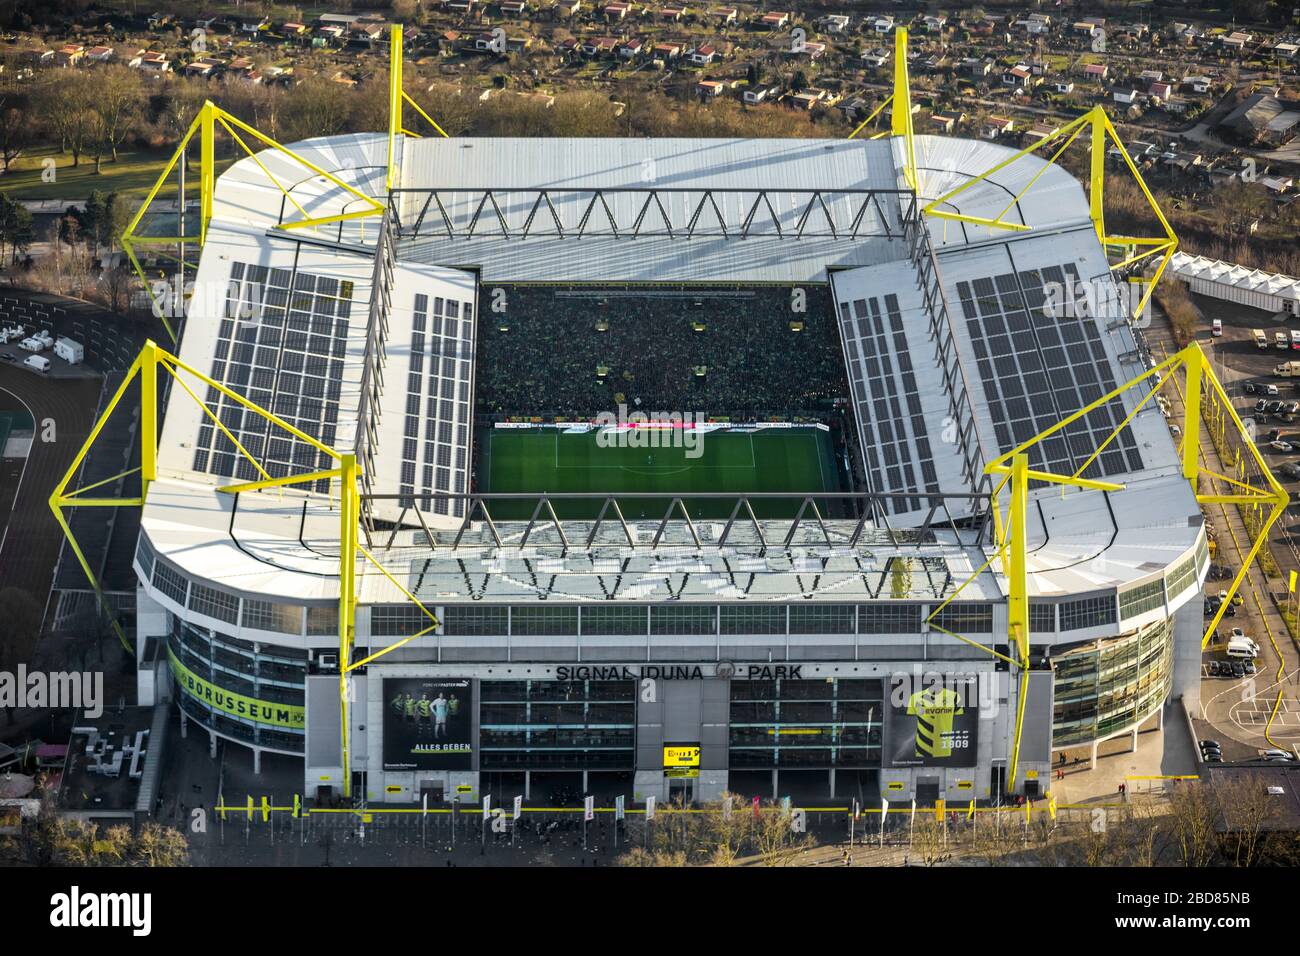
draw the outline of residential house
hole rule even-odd
[[[991,74],[993,67],[993,63],[991,60],[975,58],[965,58],[962,63],[961,70],[977,78],[983,78],[987,77]]]
[[[315,38],[323,44],[336,43],[340,42],[345,35],[345,28],[337,24],[325,23],[317,26],[314,32]]]
[[[767,29],[780,29],[786,27],[790,20],[791,15],[787,12],[771,12],[762,15],[759,20],[760,26]]]
[[[1206,94],[1210,92],[1212,82],[1211,78],[1204,76],[1190,76],[1183,79],[1183,87],[1192,92],[1198,94]]]
[[[503,16],[514,18],[523,18],[527,16],[530,11],[530,6],[527,0],[504,0],[498,5]]]
[[[704,99],[713,99],[720,95],[725,89],[725,85],[722,81],[714,80],[702,80],[697,83],[696,88],[697,93]]]
[[[847,15],[834,14],[824,16],[816,21],[818,29],[822,32],[834,34],[843,34],[849,26],[850,19]]]
[[[1111,91],[1112,99],[1114,103],[1121,105],[1131,106],[1137,103],[1139,96],[1139,90],[1127,88],[1116,88]]]
[[[790,99],[791,104],[798,108],[805,110],[812,110],[814,106],[826,100],[827,98],[827,91],[820,89],[811,89],[792,95]]]
[[[669,42],[654,45],[652,52],[652,60],[662,65],[667,65],[677,60],[682,55],[682,48],[680,44]]]
[[[151,74],[159,74],[171,72],[172,68],[171,62],[167,56],[160,52],[146,52],[139,56],[138,68],[144,73]]]
[[[602,9],[607,21],[623,21],[633,9],[633,4],[621,0],[616,0],[616,2],[606,4]]]
[[[271,21],[268,16],[252,16],[242,17],[239,22],[239,31],[245,34],[254,35],[270,29]]]
[[[1220,124],[1243,141],[1251,144],[1279,146],[1291,140],[1300,129],[1300,104],[1282,101],[1275,94],[1262,92],[1251,95],[1234,109]]]
[[[980,135],[988,139],[996,139],[1014,132],[1015,120],[1007,117],[990,116],[984,125]]]
[[[362,48],[372,48],[382,43],[388,32],[386,24],[381,22],[367,21],[358,21],[350,28],[347,45]]]
[[[446,6],[448,11],[457,15],[469,15],[475,13],[475,9],[477,5],[477,0],[448,0]]]
[[[1148,87],[1148,95],[1154,99],[1163,102],[1168,101],[1171,97],[1173,90],[1172,84],[1165,82],[1152,82]]]
[[[1291,189],[1295,183],[1293,177],[1282,175],[1273,175],[1259,178],[1258,182],[1263,186],[1272,192],[1279,195]]]
[[[617,49],[617,54],[621,59],[628,60],[633,60],[640,56],[644,49],[644,45],[643,41],[637,38],[633,38],[620,43]]]
[[[1069,94],[1073,92],[1075,86],[1073,82],[1068,80],[1057,80],[1053,82],[1053,91],[1058,94]]]
[[[593,37],[583,43],[581,49],[583,55],[593,58],[611,55],[615,52],[618,42],[617,38],[611,37]]]
[[[722,8],[712,12],[711,16],[722,26],[733,25],[738,21],[738,10],[735,8]]]
[[[1158,70],[1143,70],[1139,75],[1139,79],[1150,87],[1151,83],[1162,81],[1164,78],[1163,72]]]
[[[174,18],[172,14],[168,13],[157,12],[148,17],[147,24],[149,29],[156,32],[171,26],[174,22]]]
[[[67,44],[55,51],[54,62],[56,66],[65,67],[74,67],[80,65],[85,56],[85,46],[80,44]]]
[[[107,63],[114,59],[115,53],[113,47],[100,45],[93,47],[86,51],[85,58],[87,62],[100,63]]]
[[[202,57],[184,66],[183,73],[187,76],[202,79],[207,79],[215,75],[221,66],[220,61],[207,57]]]
[[[954,127],[965,119],[965,115],[961,113],[943,112],[935,112],[930,119],[931,124],[944,134],[950,134],[954,131]]]
[[[661,21],[668,22],[678,22],[685,16],[686,8],[678,5],[671,5],[663,8],[658,12],[658,17]]]
[[[1300,52],[1300,45],[1293,42],[1278,42],[1273,47],[1272,52],[1275,57],[1282,59],[1295,60]]]
[[[1091,63],[1083,65],[1083,75],[1088,79],[1100,82],[1105,80],[1109,73],[1109,68],[1104,64]]]
[[[687,51],[686,57],[688,62],[695,66],[706,66],[712,63],[716,55],[716,51],[711,45],[703,44],[696,48]]]
[[[1032,73],[1026,65],[1020,64],[1003,72],[1001,82],[1003,86],[1016,90],[1021,90],[1031,87]]]
[[[1251,34],[1240,31],[1235,31],[1225,36],[1221,35],[1219,39],[1220,45],[1227,49],[1238,53],[1243,52],[1246,45],[1251,42],[1253,38]]]
[[[1025,145],[1040,142],[1050,136],[1056,131],[1057,127],[1043,123],[1036,123],[1026,131],[1023,140]]]
[[[770,97],[779,92],[779,87],[767,87],[760,85],[746,87],[742,92],[742,101],[748,105],[756,105],[765,101]]]
[[[877,34],[888,34],[893,32],[895,28],[895,21],[893,16],[880,16],[869,19],[870,29]]]
[[[551,6],[551,12],[554,19],[569,19],[577,15],[580,10],[582,5],[581,0],[558,0]]]
[[[304,36],[310,31],[306,24],[294,21],[283,23],[280,29],[281,34],[288,38],[296,38]]]
[[[886,65],[890,55],[890,51],[879,49],[863,52],[859,59],[863,66],[871,68],[880,68]]]
[[[922,19],[921,24],[927,33],[934,34],[942,33],[946,26],[948,19],[946,15],[925,15]]]
[[[1071,28],[1071,33],[1077,37],[1091,38],[1100,28],[1100,26],[1091,22],[1085,20],[1074,23]]]

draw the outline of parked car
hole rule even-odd
[[[1259,389],[1256,383],[1248,381],[1249,382],[1244,383],[1244,391],[1248,394],[1255,394]]]
[[[1276,749],[1264,749],[1258,754],[1265,759],[1272,760],[1293,760],[1293,754],[1287,751]]]
[[[1209,676],[1214,677],[1219,676],[1220,670],[1220,663],[1216,660],[1210,660],[1207,666],[1207,672]]]
[[[1247,675],[1255,675],[1257,672],[1257,667],[1253,660],[1247,660],[1243,662],[1243,667]]]
[[[1213,752],[1206,754],[1204,758],[1206,763],[1219,763],[1223,762],[1221,753],[1217,752]]]
[[[1221,750],[1221,746],[1219,742],[1213,739],[1204,739],[1199,742],[1199,746],[1203,749],[1211,748],[1209,749]]]
[[[1233,678],[1238,679],[1245,676],[1245,672],[1244,667],[1240,661],[1236,661],[1234,660],[1229,663],[1230,670]]]

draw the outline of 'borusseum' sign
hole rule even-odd
[[[237,717],[262,724],[298,728],[305,727],[305,707],[259,700],[236,694],[215,685],[186,668],[169,648],[168,653],[170,666],[179,686],[184,692],[216,709]]]

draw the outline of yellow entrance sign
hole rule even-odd
[[[664,768],[683,767],[699,767],[700,761],[700,747],[696,745],[665,745],[663,752],[663,764]]]

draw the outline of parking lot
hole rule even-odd
[[[1263,752],[1274,749],[1293,752],[1300,743],[1300,699],[1297,695],[1297,651],[1273,598],[1284,598],[1288,570],[1300,567],[1295,538],[1300,520],[1300,510],[1286,515],[1272,530],[1269,545],[1281,572],[1270,579],[1255,561],[1202,659],[1201,703],[1192,720],[1197,739],[1219,743],[1218,759],[1227,762],[1260,759]],[[1293,380],[1273,376],[1275,366],[1300,354],[1274,346],[1275,332],[1284,332],[1289,343],[1292,323],[1220,300],[1193,296],[1204,317],[1197,335],[1239,416],[1253,432],[1269,468],[1295,497],[1300,481],[1283,473],[1284,466],[1300,462],[1300,417],[1285,410],[1263,411],[1258,422],[1254,408],[1261,385],[1277,385],[1277,395],[1264,396],[1271,402],[1300,400]],[[1207,625],[1220,593],[1227,590],[1253,542],[1236,507],[1213,503],[1202,508],[1216,547],[1205,589]],[[1157,360],[1177,350],[1167,325],[1159,321],[1146,334]],[[1236,476],[1236,461],[1220,461],[1213,442],[1201,441],[1202,466],[1220,474]],[[1226,650],[1235,628],[1256,646],[1253,653],[1229,657]],[[1169,400],[1170,423],[1175,429],[1183,419],[1180,388],[1162,390]],[[1269,447],[1269,432],[1276,429],[1281,441],[1296,435],[1297,451]],[[1243,456],[1246,482],[1260,488],[1264,484],[1249,456]],[[1226,493],[1230,484],[1203,476],[1200,491]],[[1259,349],[1252,334],[1255,329],[1264,331],[1269,348]],[[1222,336],[1211,335],[1211,323],[1218,318],[1222,324]]]

